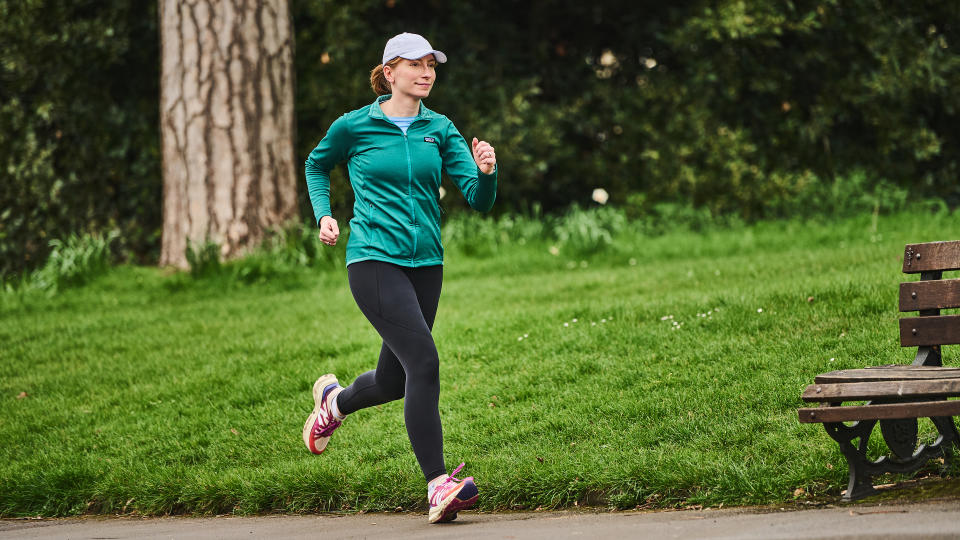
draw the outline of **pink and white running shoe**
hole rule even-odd
[[[308,449],[315,454],[322,454],[334,430],[341,425],[341,421],[336,419],[331,409],[327,399],[331,392],[342,388],[333,374],[327,374],[320,377],[313,386],[313,395],[315,402],[315,407],[305,423],[303,430],[303,440]]]
[[[474,506],[478,498],[478,490],[472,476],[461,480],[453,477],[466,465],[462,462],[445,481],[435,488],[430,498],[429,523],[440,523],[452,521],[457,518],[457,512]]]

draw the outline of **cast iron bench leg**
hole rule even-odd
[[[868,440],[877,421],[873,420],[855,422],[851,428],[841,423],[827,423],[823,424],[827,432],[838,444],[848,463],[849,473],[849,481],[847,490],[842,500],[851,501],[877,493],[871,482],[870,463],[866,456]],[[856,446],[851,442],[859,437],[859,442]]]

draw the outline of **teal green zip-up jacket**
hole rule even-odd
[[[332,123],[326,134],[306,160],[305,169],[308,191],[318,225],[322,217],[331,215],[329,172],[338,164],[346,160],[355,199],[346,256],[346,264],[368,260],[377,260],[409,267],[416,267],[443,264],[443,253],[440,232],[439,190],[442,170],[446,171],[473,209],[485,212],[492,208],[496,195],[497,171],[485,176],[477,167],[468,144],[449,119],[421,105],[419,113],[408,128],[406,135],[381,111],[380,103],[391,97],[381,96],[370,105],[345,114]]]

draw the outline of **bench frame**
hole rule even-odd
[[[872,476],[888,473],[913,473],[933,459],[943,457],[944,463],[941,474],[951,466],[954,450],[960,451],[960,437],[952,416],[960,413],[960,401],[948,401],[947,396],[960,396],[960,378],[941,379],[937,374],[943,362],[939,343],[958,343],[955,337],[939,337],[956,333],[956,316],[940,317],[940,307],[957,307],[955,292],[960,291],[960,279],[933,285],[931,281],[942,280],[943,270],[956,270],[960,262],[944,262],[956,258],[960,241],[907,245],[904,252],[903,273],[920,273],[920,281],[900,284],[900,311],[918,311],[919,317],[900,319],[901,345],[919,347],[911,366],[887,366],[876,368],[879,377],[868,382],[832,385],[830,376],[844,372],[819,375],[802,396],[805,401],[820,402],[820,408],[798,410],[800,422],[822,422],[829,436],[837,442],[849,465],[849,483],[842,499],[850,501],[878,493],[872,483]],[[878,423],[884,440],[893,454],[871,461],[867,456],[868,441]],[[918,421],[919,417],[929,417],[940,434],[934,443],[918,445]],[[918,292],[934,288],[950,298],[945,300],[925,294],[918,302]],[[843,401],[873,399],[865,405],[842,407]],[[943,370],[958,378],[960,370]],[[884,378],[884,367],[891,376]]]

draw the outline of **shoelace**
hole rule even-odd
[[[341,425],[341,422],[334,419],[331,413],[327,413],[327,424],[321,427],[318,422],[313,431],[314,438],[325,437],[330,436],[335,429]]]
[[[434,489],[430,503],[435,505],[443,498],[441,494],[447,489],[448,485],[452,482],[456,484],[463,481],[454,476],[465,466],[465,462],[462,462],[448,477],[448,478]]]

